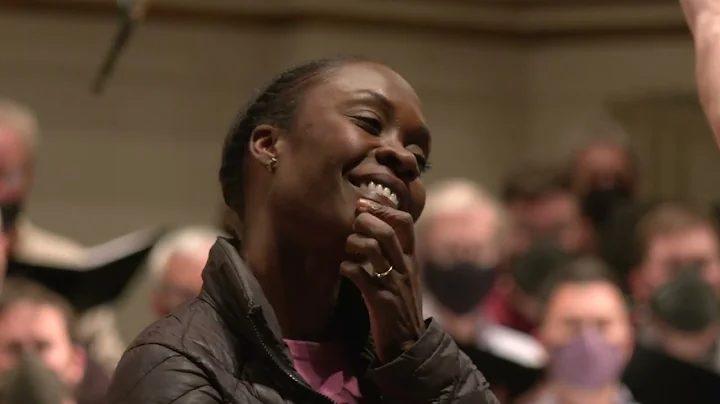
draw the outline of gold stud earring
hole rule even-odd
[[[269,161],[266,164],[267,171],[271,173],[274,172],[276,166],[278,161],[275,157],[271,157]]]

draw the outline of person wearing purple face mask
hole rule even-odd
[[[621,382],[622,372],[631,355],[634,339],[627,307],[621,292],[604,264],[592,258],[581,258],[559,271],[550,280],[545,290],[545,305],[538,335],[548,354],[548,365],[545,383],[523,402],[531,404],[631,404],[635,402],[629,391]]]

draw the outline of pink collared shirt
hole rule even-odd
[[[316,391],[326,396],[339,404],[357,404],[361,396],[357,379],[350,370],[349,361],[346,351],[342,344],[330,342],[319,343],[315,342],[289,340],[285,340],[290,352],[296,369],[306,382]]]

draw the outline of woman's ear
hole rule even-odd
[[[265,124],[262,124],[255,127],[250,137],[249,153],[252,158],[263,166],[267,166],[273,158],[277,159],[277,153],[276,144],[279,138],[279,129],[273,126]]]

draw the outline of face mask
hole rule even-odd
[[[25,351],[16,367],[10,371],[0,375],[0,398],[4,404],[59,404],[70,395],[70,391],[53,372],[47,369],[36,355],[30,351]]]
[[[592,190],[581,199],[583,214],[597,227],[605,225],[609,221],[616,210],[632,198],[629,190],[623,187],[614,187],[612,188]]]
[[[701,276],[697,269],[681,269],[672,279],[658,289],[651,298],[650,305],[654,315],[663,322],[679,331],[692,332],[698,332],[705,329],[720,318],[720,308],[713,289]]]
[[[23,206],[21,202],[12,202],[8,203],[0,204],[0,215],[2,215],[2,231],[5,232],[13,228],[16,223],[18,217],[22,211]]]
[[[440,304],[454,313],[460,315],[469,313],[477,308],[479,304],[492,288],[497,271],[493,268],[479,266],[472,263],[461,262],[450,265],[439,265],[431,262],[423,269],[424,285]]]
[[[624,359],[621,349],[609,343],[596,331],[590,330],[583,332],[567,345],[549,350],[549,372],[553,379],[581,388],[600,388],[619,380],[624,366]]]

